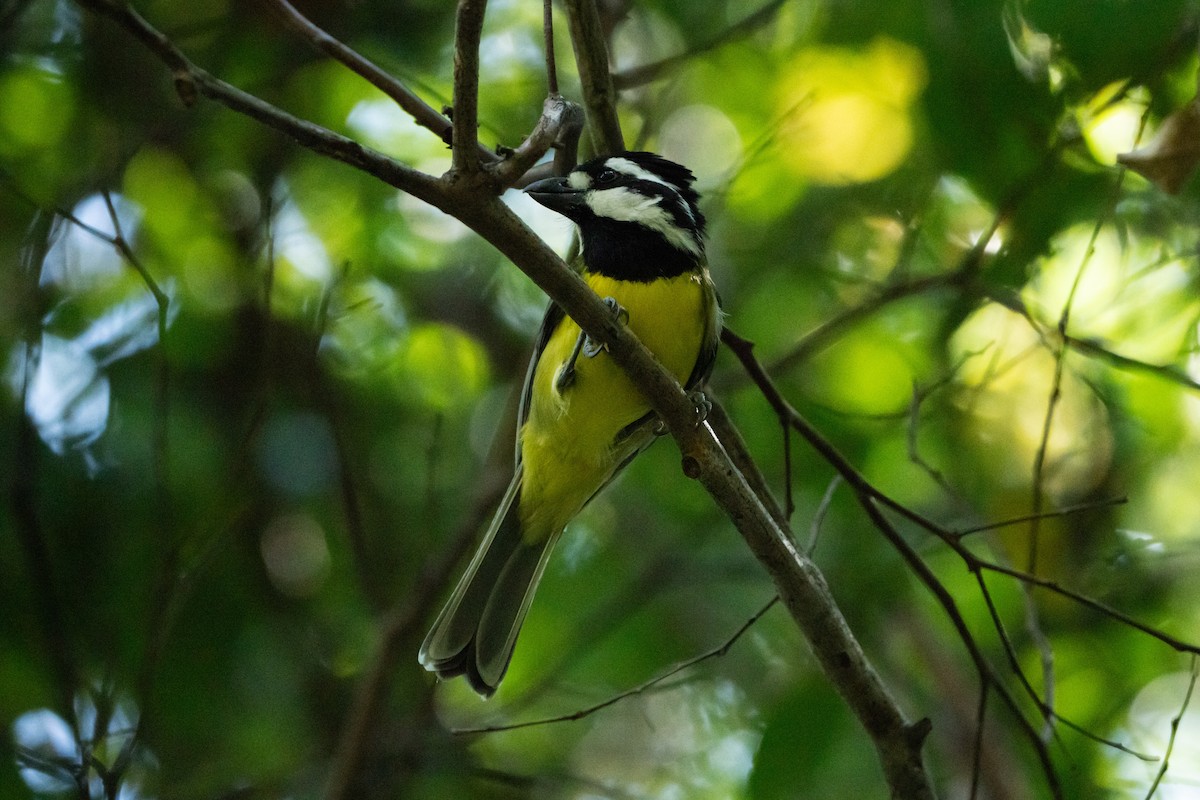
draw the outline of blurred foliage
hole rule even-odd
[[[467,549],[509,462],[514,397],[544,301],[531,283],[456,221],[207,100],[184,108],[165,69],[122,30],[65,0],[0,1],[0,329],[4,512],[0,523],[0,797],[259,798],[321,796],[357,695],[396,609],[436,610],[427,580]],[[692,50],[694,55],[621,94],[626,138],[693,167],[713,226],[710,256],[732,329],[752,339],[786,395],[872,482],[918,512],[960,530],[1044,510],[1085,509],[972,535],[981,555],[1024,568],[1035,540],[1037,572],[1194,644],[1200,640],[1200,358],[1197,354],[1197,183],[1183,180],[1175,197],[1116,165],[1196,93],[1198,7],[1194,0],[917,0],[782,1],[752,29],[730,29],[753,9],[731,0],[608,2],[615,73]],[[723,642],[771,596],[771,584],[705,494],[682,477],[670,442],[654,447],[579,519],[556,553],[499,696],[485,704],[456,682],[438,687],[415,663],[426,614],[402,627],[353,797],[772,798],[883,796],[871,744],[823,679],[786,614],[772,609],[727,652],[581,720],[499,733],[453,736],[447,730],[567,714],[605,700]],[[946,797],[970,795],[980,679],[947,618],[891,550],[815,452],[791,442],[795,535],[814,552],[855,631],[907,714],[933,722],[925,760]],[[143,1],[136,8],[207,70],[290,111],[436,174],[448,167],[447,148],[366,83],[287,33],[265,3]],[[1161,757],[1188,690],[1189,660],[1150,636],[1046,590],[1034,592],[1038,627],[1054,651],[1054,708],[1086,731]],[[304,13],[440,107],[451,93],[453,13],[440,1],[309,0]],[[539,3],[493,0],[482,46],[481,139],[515,146],[540,113],[544,82]],[[1145,798],[1159,767],[1058,726],[1049,746],[1067,797]],[[976,797],[1048,797],[1047,780],[1012,714],[989,696]],[[903,530],[940,578],[1035,728],[1042,723],[1014,676],[979,586],[956,557],[911,525]],[[772,483],[783,491],[785,450],[778,422],[733,359],[722,353],[712,383]],[[1047,692],[1020,587],[992,574],[986,580],[1022,671]],[[1157,798],[1200,798],[1200,711],[1184,714]],[[568,225],[512,192],[510,204],[562,252],[571,246]],[[556,31],[564,93],[579,99],[564,18]]]

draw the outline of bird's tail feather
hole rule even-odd
[[[450,598],[434,623],[420,650],[419,660],[426,668],[444,678],[464,674],[472,688],[484,696],[492,695],[508,667],[519,631],[527,613],[556,536],[543,537],[538,541],[527,541],[522,532],[519,504],[522,469],[518,465],[517,471],[483,540]]]

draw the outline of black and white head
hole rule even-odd
[[[689,169],[655,154],[646,152],[627,152],[595,159],[575,167],[566,177],[541,180],[529,185],[525,191],[541,204],[568,217],[579,226],[585,266],[590,271],[625,280],[648,281],[692,271],[704,263],[704,238],[706,221],[697,204],[699,198],[692,186],[695,177]]]

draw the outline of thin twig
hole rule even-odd
[[[1200,655],[1200,644],[1191,643],[1170,635],[1104,603],[1063,586],[1055,581],[1038,577],[1003,565],[981,559],[966,551],[961,551],[968,554],[970,566],[1008,576],[1020,582],[1043,588],[1095,611],[1120,623],[1143,633],[1161,642],[1177,652]]]
[[[614,86],[619,90],[634,88],[656,80],[665,73],[682,65],[698,56],[750,34],[770,22],[787,0],[770,0],[772,1],[709,39],[682,52],[655,62],[627,69],[614,74],[612,78]]]
[[[1063,517],[1082,512],[1128,504],[1128,498],[1123,496],[1115,498],[1077,504],[1052,511],[1042,512],[1038,515],[1043,519]],[[965,537],[976,533],[993,531],[1005,527],[1027,523],[1035,515],[1027,514],[966,528],[958,531],[953,534],[960,540]]]
[[[158,343],[156,352],[157,370],[151,461],[157,508],[156,515],[162,547],[152,609],[150,614],[146,650],[139,670],[138,685],[139,716],[135,732],[127,739],[117,759],[118,763],[128,763],[132,758],[152,707],[155,679],[171,628],[170,608],[178,587],[177,576],[180,557],[180,542],[173,523],[173,507],[170,490],[169,416],[170,412],[170,370],[166,350],[166,341],[170,310],[169,297],[142,262],[124,235],[117,210],[109,192],[105,190],[102,194],[113,230],[113,237],[105,237],[123,259],[140,277],[156,303]]]
[[[836,491],[843,481],[840,475],[835,475],[828,484],[822,499],[814,513],[810,526],[809,540],[805,552],[807,556],[812,557],[817,547],[825,518],[830,507]]]
[[[456,735],[477,734],[499,732],[550,724],[579,720],[630,697],[642,694],[673,676],[702,662],[714,658],[724,656],[739,639],[768,611],[780,600],[777,594],[746,621],[723,643],[701,654],[677,663],[662,673],[639,685],[593,705],[567,714],[515,723],[467,728],[457,728],[450,731]]]
[[[1045,718],[1061,722],[1084,737],[1102,745],[1130,754],[1144,761],[1157,761],[1156,757],[1138,752],[1119,742],[1100,736],[1059,714],[1039,695],[1021,666],[1018,654],[987,585],[982,571],[976,571],[974,574],[982,596],[1010,667],[1027,695],[1036,706]]]
[[[842,334],[859,322],[870,317],[887,306],[907,298],[931,291],[956,285],[964,276],[958,271],[925,277],[885,287],[872,297],[829,318],[805,335],[783,356],[772,363],[767,370],[772,374],[785,372],[808,360],[831,345]]]
[[[781,420],[781,429],[783,444],[784,466],[784,478],[783,485],[785,518],[790,522],[795,510],[792,477],[792,456],[791,437],[792,431],[790,426]]]
[[[287,0],[268,0],[275,8],[288,27],[305,39],[316,49],[338,61],[373,85],[394,101],[419,124],[432,132],[448,145],[452,142],[453,124],[449,118],[435,109],[406,87],[403,83],[361,54],[349,47],[315,24],[301,13]],[[485,161],[496,161],[500,158],[487,148],[479,144],[478,156]]]
[[[1190,703],[1200,673],[1198,666],[1197,658],[1194,654],[1191,659],[1190,676],[1187,689],[1179,711],[1172,719],[1170,725],[1170,732],[1166,748],[1162,758],[1160,767],[1148,791],[1145,800],[1151,800],[1167,773],[1169,768],[1170,758],[1172,754],[1180,725]]]
[[[963,502],[960,494],[941,471],[925,460],[920,451],[919,438],[921,411],[923,404],[935,387],[931,387],[924,391],[920,390],[914,385],[908,414],[907,449],[909,460],[924,471],[942,490],[948,497]]]
[[[1044,694],[1044,702],[1039,705],[1043,715],[1042,738],[1048,742],[1055,734],[1054,721],[1058,716],[1055,703],[1056,695],[1056,677],[1055,656],[1052,643],[1043,630],[1038,607],[1029,583],[1022,583],[1021,588],[1021,595],[1024,612],[1023,616],[1025,628],[1039,656]]]
[[[155,301],[158,341],[157,355],[158,371],[156,383],[155,416],[153,439],[153,470],[157,497],[159,521],[168,542],[171,538],[171,508],[169,492],[169,410],[170,376],[169,363],[166,353],[166,344],[170,313],[170,299],[142,262],[123,233],[119,216],[108,190],[101,192],[115,235],[106,237],[123,259],[139,276]]]
[[[1125,177],[1125,168],[1121,166],[1113,187],[1107,213],[1097,218],[1058,320],[1059,343],[1055,350],[1054,372],[1039,444],[1035,454],[1032,472],[1031,505],[1026,571],[1032,575],[1037,575],[1041,532],[1041,524],[1045,498],[1045,472],[1055,414],[1062,397],[1063,376],[1069,349],[1063,343],[1070,326],[1070,319],[1076,295],[1095,250],[1095,244],[1107,218],[1115,209]],[[1045,699],[1043,711],[1045,723],[1043,734],[1046,738],[1051,734],[1055,712],[1055,658],[1052,645],[1042,628],[1037,605],[1029,584],[1022,584],[1026,628],[1040,656]],[[1141,121],[1144,128],[1149,112],[1148,108]]]
[[[1150,374],[1195,391],[1200,391],[1200,383],[1178,366],[1169,364],[1152,364],[1128,357],[1115,352],[1096,340],[1068,335],[1064,337],[1064,343],[1080,353],[1106,361],[1117,367]]]
[[[883,514],[874,497],[864,491],[856,491],[860,504],[873,524],[907,563],[910,569],[935,598],[954,627],[975,667],[981,682],[991,685],[1009,709],[1039,760],[1052,797],[1059,800],[1064,796],[1046,744],[1023,713],[1016,699],[1000,679],[968,627],[953,597],[916,551]]]
[[[987,702],[990,691],[990,684],[985,681],[980,683],[979,692],[979,700],[977,708],[975,734],[973,743],[971,791],[968,800],[976,800],[981,782],[984,738],[986,719]]]

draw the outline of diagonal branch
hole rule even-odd
[[[772,493],[765,477],[750,453],[749,448],[740,431],[735,425],[722,404],[709,393],[712,408],[708,414],[707,419],[732,462],[742,474],[754,492],[782,530],[787,531],[789,523],[789,517]]]
[[[449,118],[435,109],[411,91],[401,82],[358,52],[352,49],[316,25],[301,13],[287,0],[269,0],[287,26],[312,44],[314,48],[338,61],[376,87],[393,100],[420,125],[428,129],[450,146],[452,139],[452,123]],[[481,159],[494,161],[499,158],[485,147],[480,146],[478,151]]]
[[[1173,364],[1161,364],[1149,363],[1125,356],[1113,351],[1097,340],[1066,334],[1063,338],[1064,344],[1085,355],[1107,362],[1115,368],[1147,373],[1171,382],[1193,391],[1200,391],[1200,383],[1181,368]]]
[[[1159,641],[1178,652],[1200,656],[1200,645],[1178,638],[1139,620],[1107,604],[1064,586],[1056,581],[1046,579],[1000,564],[983,560],[968,551],[956,548],[956,552],[968,560],[970,568],[986,570],[1013,578],[1022,583],[1048,590],[1092,610]]]
[[[976,581],[1011,671],[1016,677],[1022,689],[1042,714],[1044,719],[1062,723],[1086,738],[1103,745],[1129,754],[1143,761],[1157,761],[1155,757],[1134,750],[1121,742],[1103,737],[1090,731],[1058,713],[1051,704],[1051,699],[1049,695],[1044,699],[1039,694],[1028,677],[1024,668],[1021,664],[1014,644],[1001,617],[982,570],[973,573]]]
[[[592,705],[566,714],[514,723],[455,729],[452,733],[459,735],[491,733],[580,720],[630,697],[643,694],[672,677],[706,660],[724,656],[741,637],[768,611],[778,602],[778,596],[774,596],[721,644],[698,655],[679,662],[658,675],[638,685]]]
[[[198,95],[207,97],[288,136],[304,147],[373,175],[388,184],[430,203],[436,196],[437,179],[398,162],[349,138],[314,123],[296,117],[215,77],[191,62],[180,49],[129,5],[111,0],[76,0],[78,4],[114,21],[140,41],[172,71],[177,92],[186,105],[193,105]]]
[[[766,5],[725,29],[715,36],[682,52],[658,61],[623,70],[612,76],[614,86],[619,90],[635,88],[651,82],[699,55],[703,54],[730,42],[749,35],[772,20],[787,0],[770,0]]]
[[[801,338],[792,349],[769,366],[768,371],[773,374],[787,371],[811,358],[827,348],[856,324],[872,316],[886,306],[929,291],[953,287],[964,280],[964,275],[959,269],[948,273],[941,273],[887,286],[862,302],[828,318]]]
[[[912,571],[926,587],[942,607],[979,674],[981,685],[993,687],[1010,711],[1038,758],[1052,796],[1057,800],[1063,800],[1062,789],[1045,743],[1021,710],[1016,698],[1004,684],[983,652],[969,628],[953,597],[916,550],[883,513],[876,498],[869,493],[856,487],[855,492],[861,506],[872,523],[898,552]]]

